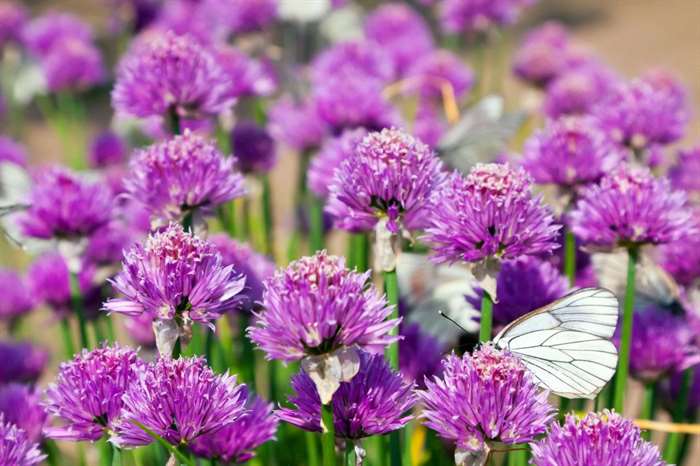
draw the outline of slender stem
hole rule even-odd
[[[269,176],[268,174],[264,174],[261,178],[263,189],[262,196],[263,222],[265,231],[264,234],[264,239],[265,251],[269,256],[274,256],[274,230],[273,221],[272,198],[271,186]]]
[[[53,440],[48,439],[44,439],[41,444],[42,450],[46,453],[47,457],[46,462],[51,466],[59,466],[61,458],[61,453],[56,444]]]
[[[414,434],[415,428],[415,421],[410,421],[405,427],[403,434],[404,439],[403,452],[403,466],[413,466],[413,460],[411,448],[412,444],[412,439]]]
[[[647,382],[644,387],[644,395],[642,407],[639,417],[641,419],[654,419],[656,404],[656,382]],[[651,436],[651,432],[648,430],[643,430],[641,434],[644,439],[648,441]]]
[[[348,268],[357,268],[358,271],[363,272],[367,270],[368,266],[368,261],[369,241],[366,233],[362,232],[358,233],[350,233],[350,248],[348,256],[349,263]]]
[[[75,353],[75,349],[71,333],[70,323],[67,317],[61,319],[60,323],[65,355],[68,360],[72,359]]]
[[[623,318],[617,375],[615,385],[613,408],[619,413],[623,414],[625,392],[626,390],[629,367],[630,349],[632,333],[633,315],[635,284],[636,266],[639,256],[639,250],[635,246],[628,249],[628,257],[627,280],[623,312]]]
[[[491,339],[492,329],[492,319],[493,301],[490,295],[484,290],[482,298],[481,307],[480,327],[479,338],[479,342],[486,342]]]
[[[176,341],[173,349],[172,358],[175,359],[179,358],[182,352],[181,341],[182,340],[178,337]]]
[[[321,407],[322,425],[323,430],[322,435],[323,466],[336,466],[335,449],[335,430],[333,420],[333,415],[332,402]]]
[[[122,466],[122,454],[120,449],[112,444],[112,466]]]
[[[389,304],[393,306],[393,308],[390,319],[398,319],[399,295],[398,281],[396,269],[384,272],[384,288]],[[399,369],[399,341],[391,344],[387,349],[387,355],[391,366],[394,371]],[[394,336],[398,334],[398,326],[391,329],[391,335]]]
[[[181,120],[179,115],[174,107],[171,107],[168,111],[166,115],[166,122],[168,129],[173,135],[177,135],[181,133]]]
[[[347,441],[346,444],[345,454],[344,456],[345,462],[345,466],[355,466],[355,456],[354,447],[352,443],[353,442]]]
[[[99,440],[97,445],[100,453],[100,466],[110,466],[114,463],[112,463],[113,452],[111,444],[107,441],[106,437]]]
[[[694,375],[694,368],[688,368],[683,372],[682,377],[680,390],[673,410],[672,417],[674,422],[680,422],[685,419],[689,395]],[[664,448],[663,455],[664,460],[670,464],[676,464],[682,449],[684,434],[673,432],[668,435]]]
[[[94,332],[96,345],[100,346],[99,345],[106,341],[106,339],[101,327],[101,318],[96,318],[91,322],[93,329]]]
[[[111,317],[107,316],[105,319],[106,327],[106,331],[108,340],[112,343],[116,341],[116,337],[114,329],[113,320]]]
[[[576,239],[572,232],[566,230],[565,237],[565,244],[564,269],[566,277],[568,278],[569,284],[572,288],[575,284],[576,276]]]
[[[71,299],[73,310],[77,317],[79,325],[79,331],[81,346],[84,348],[89,348],[90,346],[87,329],[87,325],[84,313],[82,294],[80,288],[78,277],[76,273],[71,273],[70,277]]]
[[[324,232],[323,201],[316,196],[310,195],[310,206],[309,215],[310,219],[309,226],[310,226],[309,231],[310,237],[309,239],[311,252],[314,253],[317,251],[324,249]]]
[[[306,445],[308,462],[309,462],[309,466],[319,466],[319,462],[317,446],[316,441],[316,435],[312,432],[306,431],[305,434]]]
[[[390,463],[391,466],[402,466],[401,441],[401,430],[395,430],[390,433],[389,436]]]

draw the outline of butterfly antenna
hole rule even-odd
[[[457,322],[446,314],[446,313],[441,310],[438,310],[439,315],[441,316],[456,326],[465,333],[469,333],[469,332]]]

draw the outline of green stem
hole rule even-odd
[[[100,466],[112,466],[113,451],[111,445],[106,438],[101,438],[98,442],[97,446],[100,453]]]
[[[393,306],[393,308],[390,319],[398,319],[399,296],[398,279],[396,269],[384,272],[384,288],[389,304]],[[387,349],[387,355],[391,366],[394,371],[399,369],[399,341],[391,344]],[[391,330],[391,335],[394,336],[398,334],[398,325]]]
[[[644,389],[644,395],[642,407],[639,418],[644,419],[653,420],[655,415],[656,403],[656,382],[650,382],[645,384]],[[651,432],[648,430],[643,430],[641,434],[644,439],[648,441],[651,436]]]
[[[404,442],[403,453],[403,462],[404,466],[413,466],[413,461],[411,449],[411,442],[414,432],[415,427],[415,423],[412,421],[407,424],[403,433]]]
[[[106,327],[106,331],[108,340],[112,343],[116,342],[116,337],[113,323],[113,319],[109,316],[108,315],[105,319]]]
[[[179,115],[174,107],[171,107],[168,111],[166,115],[166,121],[167,127],[171,134],[175,135],[179,135],[181,132],[181,120]]]
[[[363,232],[359,233],[350,233],[350,238],[348,258],[348,267],[352,269],[355,268],[359,271],[362,272],[366,271],[368,267],[368,249],[369,245],[367,235]]]
[[[688,368],[683,372],[682,377],[680,390],[672,414],[673,421],[677,423],[682,422],[685,418],[690,390],[694,376],[694,368]],[[677,432],[671,432],[667,438],[663,453],[663,457],[666,462],[670,464],[676,464],[682,449],[684,435]]]
[[[84,348],[89,348],[90,346],[87,329],[87,325],[84,313],[82,294],[80,288],[78,277],[76,273],[70,273],[71,299],[73,310],[77,317],[79,325],[79,331],[81,346]]]
[[[122,466],[122,454],[120,449],[112,444],[112,466]]]
[[[624,400],[628,377],[631,339],[632,335],[633,315],[635,284],[636,266],[639,256],[639,251],[637,247],[630,247],[628,252],[627,280],[624,303],[622,328],[617,375],[615,383],[613,407],[618,413],[623,414]]]
[[[263,188],[262,197],[263,218],[264,230],[265,228],[264,237],[265,252],[274,258],[274,230],[273,221],[272,198],[272,193],[270,181],[268,174],[264,174],[261,180]]]
[[[565,237],[565,244],[564,269],[566,277],[568,278],[569,284],[572,288],[575,284],[576,276],[576,239],[572,232],[566,230]]]
[[[492,318],[493,301],[489,293],[484,290],[482,298],[481,307],[480,327],[479,338],[479,342],[486,342],[491,339],[492,329]]]
[[[61,453],[56,444],[53,440],[48,439],[44,439],[41,444],[42,450],[46,453],[47,457],[46,461],[49,466],[58,466],[61,461]]]
[[[323,201],[316,196],[310,195],[310,208],[309,212],[310,222],[309,221],[310,227],[309,231],[310,237],[310,248],[312,253],[324,249],[324,236]]]
[[[345,456],[345,466],[355,466],[355,456],[354,447],[352,443],[353,442],[347,441],[346,444],[346,448],[344,458]]]
[[[75,353],[75,349],[71,333],[70,323],[67,317],[61,319],[60,323],[65,355],[68,360],[72,359]]]
[[[181,341],[182,340],[178,337],[173,348],[172,358],[175,359],[179,358],[182,352]]]
[[[402,466],[401,441],[401,430],[395,430],[390,433],[389,436],[390,463],[391,466]]]
[[[316,436],[313,432],[305,431],[304,435],[305,435],[307,454],[308,461],[310,466],[319,466],[319,462],[317,446],[316,441]]]
[[[326,405],[322,405],[321,411],[322,419],[322,429],[323,427],[322,438],[323,466],[336,466],[335,449],[335,432],[333,420],[332,402]]]
[[[95,337],[96,345],[98,346],[104,342],[106,341],[106,339],[101,327],[101,318],[96,318],[91,322],[93,329]]]

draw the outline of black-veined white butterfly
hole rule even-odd
[[[507,325],[492,341],[495,346],[509,351],[521,359],[540,385],[555,394],[567,398],[594,398],[612,377],[616,369],[618,357],[616,347],[610,340],[615,331],[619,314],[619,302],[611,291],[600,288],[585,288],[573,292],[548,305],[524,315]]]

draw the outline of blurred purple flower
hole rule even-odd
[[[360,351],[360,370],[350,382],[342,382],[332,398],[333,418],[336,437],[348,439],[359,439],[376,435],[382,435],[403,428],[414,416],[404,414],[416,403],[416,397],[413,391],[414,385],[406,381],[397,373],[393,373],[388,363],[381,354],[372,355]],[[276,411],[277,416],[282,420],[308,431],[321,432],[321,401],[313,381],[303,370],[292,378],[291,385],[295,393],[289,400],[295,408],[281,408]]]
[[[0,136],[0,163],[6,162],[13,163],[26,169],[28,156],[25,147],[21,144],[6,136]]]
[[[277,160],[277,156],[275,142],[264,127],[252,121],[239,121],[233,129],[230,136],[231,142],[231,149],[237,160],[236,167],[243,173],[266,173],[273,169]]]
[[[318,197],[322,199],[327,199],[330,194],[330,186],[334,176],[335,170],[341,165],[343,161],[353,155],[359,144],[367,134],[366,130],[362,128],[344,131],[341,135],[328,139],[324,142],[319,151],[311,160],[307,173],[307,185],[310,191]]]
[[[571,68],[561,72],[547,86],[544,104],[544,113],[551,118],[557,118],[563,115],[584,114],[591,112],[597,103],[604,99],[607,94],[617,83],[617,78],[611,70],[592,60],[589,64]]]
[[[482,32],[493,26],[509,25],[516,21],[522,9],[536,2],[536,0],[443,0],[439,5],[439,15],[442,28],[449,33],[461,33]]]
[[[12,1],[3,1],[0,5],[0,49],[10,42],[19,42],[22,37],[22,31],[29,16],[27,11],[23,6]]]
[[[563,425],[552,423],[547,437],[531,445],[533,459],[532,463],[536,466],[577,466],[581,465],[636,466],[664,466],[659,450],[655,445],[642,439],[639,428],[630,420],[624,418],[616,413],[605,410],[599,413],[590,412],[582,420],[571,414],[567,415]]]
[[[133,243],[137,237],[136,232],[129,226],[125,225],[120,222],[115,221],[95,232],[90,238],[83,257],[85,264],[110,267],[121,262],[123,251]]]
[[[227,7],[231,14],[231,25],[232,31],[236,34],[248,33],[262,30],[274,23],[277,18],[277,6],[278,0],[224,0]]]
[[[498,350],[488,344],[476,350],[473,354],[466,354],[462,357],[452,354],[443,359],[444,376],[426,382],[427,390],[418,393],[425,406],[423,416],[426,420],[425,425],[434,430],[443,438],[454,442],[458,450],[470,452],[484,451],[491,440],[511,444],[528,442],[545,432],[546,428],[555,417],[556,410],[547,403],[548,392],[540,390],[532,376],[520,359],[509,353]]]
[[[188,445],[201,436],[214,434],[234,423],[247,413],[246,404],[248,393],[246,386],[236,383],[236,378],[227,374],[216,374],[208,367],[204,358],[191,358],[165,359],[161,358],[145,367],[139,373],[136,381],[129,386],[121,399],[123,406],[120,417],[115,424],[111,442],[120,447],[132,447],[152,444],[154,439],[133,421],[138,422],[160,436],[169,443],[175,446]]]
[[[236,98],[247,96],[268,96],[276,90],[277,86],[276,78],[271,67],[267,66],[262,62],[248,56],[236,48],[229,46],[221,46],[215,50],[217,61],[224,71],[230,77],[231,83],[231,95]]]
[[[442,107],[432,102],[422,99],[418,103],[416,114],[412,130],[413,134],[425,143],[432,148],[437,148],[442,137],[448,128],[447,122],[441,117]]]
[[[335,219],[335,226],[350,231],[367,231],[373,229],[380,218],[386,216],[388,220],[387,227],[391,233],[396,234],[403,230],[418,230],[430,225],[431,197],[444,178],[440,160],[428,146],[403,131],[394,128],[368,134],[338,167],[331,182],[329,199],[326,209]]]
[[[376,84],[385,84],[394,78],[395,72],[391,57],[380,47],[369,41],[358,40],[336,44],[320,53],[311,64],[311,80],[314,85],[321,85],[331,78],[355,77],[359,79],[372,81]]]
[[[103,168],[116,165],[120,165],[126,161],[128,153],[128,149],[124,140],[118,135],[111,131],[104,131],[94,137],[89,148],[88,157],[91,168]]]
[[[23,316],[32,310],[34,306],[34,299],[25,280],[20,277],[15,271],[8,269],[0,268],[0,289],[3,290],[3,296],[0,302],[0,319],[5,320],[11,320]]]
[[[568,68],[569,62],[568,52],[570,47],[570,40],[568,32],[560,23],[550,21],[529,31],[525,36],[515,53],[513,61],[513,71],[520,78],[536,86],[544,87]]]
[[[40,450],[38,444],[32,442],[25,431],[13,424],[5,420],[3,415],[0,413],[0,464],[6,466],[31,466],[40,464],[46,457]]]
[[[657,250],[660,265],[671,275],[676,282],[685,287],[692,288],[700,276],[700,238],[696,235],[688,237],[684,237],[666,244],[659,246]],[[693,215],[698,219],[698,212]]]
[[[40,398],[35,389],[27,385],[16,383],[11,383],[0,386],[0,412],[4,417],[5,421],[16,425],[27,433],[28,437],[31,442],[38,442],[42,436],[42,430],[46,422],[47,415],[43,407],[40,403]]]
[[[46,351],[27,342],[7,341],[0,341],[0,359],[3,363],[0,367],[0,384],[8,384],[14,382],[33,384],[36,383],[47,365],[49,355]]]
[[[686,191],[691,201],[695,204],[700,203],[700,145],[689,149],[679,151],[677,162],[669,169],[669,177],[671,184],[674,189]]]
[[[269,121],[268,128],[271,135],[277,140],[299,151],[310,151],[318,147],[322,142],[327,131],[327,127],[316,112],[313,102],[295,102],[291,97],[287,96],[277,101],[270,109],[268,117]]]
[[[41,57],[40,63],[47,83],[48,90],[54,93],[69,91],[82,91],[102,82],[105,78],[105,70],[100,50],[91,43],[73,38],[67,38],[53,46],[48,53]]]
[[[682,371],[671,374],[660,382],[658,386],[661,400],[671,413],[676,409],[677,404],[680,397],[686,371]],[[685,416],[694,416],[700,406],[700,366],[694,366],[690,380]]]
[[[448,51],[440,49],[425,55],[418,59],[408,72],[407,79],[416,79],[419,84],[419,93],[421,98],[442,103],[443,98],[442,89],[445,85],[449,85],[455,98],[460,99],[471,89],[474,83],[474,76],[472,71],[459,57]]]
[[[443,356],[444,346],[438,339],[422,330],[418,323],[403,325],[400,330],[400,334],[403,338],[399,347],[399,355],[400,373],[406,380],[416,383],[418,387],[424,388],[425,379],[440,375],[442,371],[441,361]]]
[[[388,319],[392,310],[385,298],[372,287],[368,287],[369,273],[359,273],[346,269],[344,258],[328,255],[323,250],[313,256],[299,259],[264,282],[265,286],[263,297],[264,310],[256,314],[255,324],[247,330],[251,340],[265,352],[268,359],[277,359],[288,362],[301,359],[308,354],[330,353],[342,347],[358,346],[377,353],[397,338],[389,335],[390,331],[400,323],[398,319]]]
[[[43,57],[51,52],[55,45],[59,45],[66,41],[76,40],[85,43],[90,43],[93,39],[93,34],[91,28],[82,20],[76,16],[66,13],[50,12],[31,21],[23,30],[23,41],[25,45],[31,53],[38,57]]]

